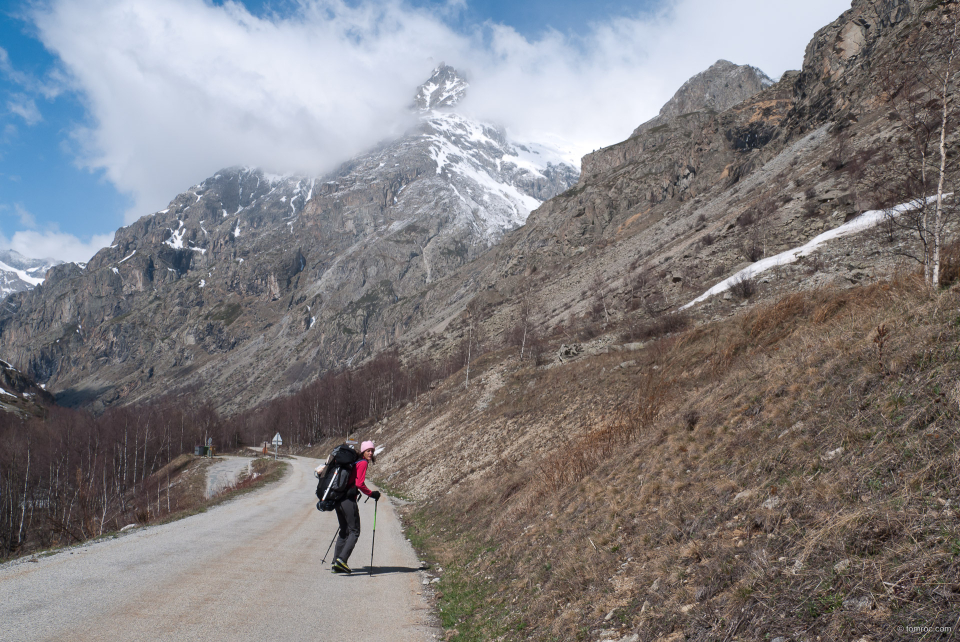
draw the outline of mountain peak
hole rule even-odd
[[[454,68],[442,62],[433,72],[430,78],[419,87],[414,99],[416,108],[423,111],[444,107],[450,107],[456,104],[462,99],[469,84]]]
[[[710,111],[721,112],[753,96],[774,83],[762,70],[749,65],[740,65],[721,59],[708,68],[687,80],[668,102],[661,109],[658,116],[639,127],[635,134],[665,123],[681,115],[699,111]]]

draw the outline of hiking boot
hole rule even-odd
[[[339,572],[350,574],[353,572],[348,565],[342,559],[338,558],[334,561],[333,568],[335,569],[339,569]]]
[[[344,571],[342,570],[334,563],[331,568],[331,571],[335,574],[344,573]]]

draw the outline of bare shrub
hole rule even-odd
[[[683,312],[679,312],[662,316],[656,319],[633,324],[628,329],[621,333],[621,340],[627,342],[644,341],[664,336],[671,333],[684,330],[690,326],[691,322],[690,316]]]
[[[657,286],[644,296],[643,301],[643,306],[648,315],[655,318],[661,315],[668,307],[665,297],[661,288]]]
[[[954,241],[943,248],[941,258],[940,283],[941,287],[947,287],[960,280],[960,241]]]
[[[658,373],[648,373],[641,378],[633,404],[614,419],[582,437],[568,447],[544,459],[538,468],[537,495],[541,496],[552,493],[593,474],[600,463],[612,456],[622,446],[629,443],[651,427],[661,412],[672,383]]]
[[[754,262],[758,261],[764,257],[764,249],[761,240],[752,235],[743,242],[741,247],[744,253],[744,255],[749,261]]]
[[[742,300],[750,299],[757,291],[757,285],[754,279],[746,275],[742,275],[734,280],[730,287],[730,290],[732,294]]]
[[[826,263],[821,255],[817,254],[812,254],[807,257],[804,257],[804,263],[807,273],[811,275],[824,270],[826,267]]]

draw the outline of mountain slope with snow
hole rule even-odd
[[[0,254],[0,298],[15,292],[19,292],[31,289],[42,283],[48,271],[54,266],[63,262],[55,259],[32,259],[24,256],[13,250],[2,250]]]
[[[217,405],[240,409],[308,383],[321,372],[353,363],[395,342],[412,325],[431,313],[435,304],[428,301],[408,307],[435,284],[487,250],[526,221],[532,209],[575,184],[579,173],[562,152],[541,145],[511,141],[506,131],[457,112],[469,84],[453,69],[442,64],[415,93],[416,125],[402,137],[349,160],[332,173],[318,177],[275,175],[253,167],[226,168],[175,197],[166,208],[117,231],[113,244],[96,254],[84,269],[72,264],[57,266],[39,290],[23,295],[0,315],[0,354],[58,393],[65,404],[100,406],[149,398],[169,391],[168,382],[213,390]]]

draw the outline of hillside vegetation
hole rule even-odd
[[[928,293],[917,276],[900,276],[888,282],[850,290],[835,289],[795,294],[724,320],[711,322],[649,342],[622,368],[623,354],[612,351],[544,368],[518,362],[512,349],[489,354],[475,366],[473,387],[464,389],[462,372],[381,425],[379,432],[400,451],[384,458],[376,472],[388,486],[420,499],[409,520],[411,536],[444,570],[437,600],[451,639],[706,639],[903,640],[905,627],[955,627],[960,613],[960,524],[957,505],[960,482],[960,289]],[[612,406],[610,396],[622,400],[621,409],[604,417],[597,409]],[[948,639],[949,633],[928,631],[911,639]]]

